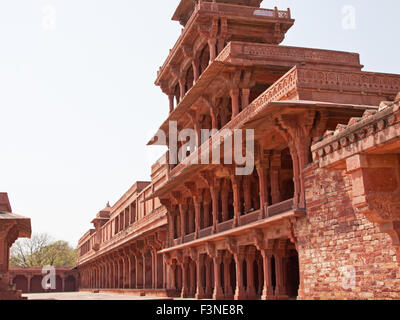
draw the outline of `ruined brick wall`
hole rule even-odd
[[[351,181],[344,171],[323,169],[313,166],[306,169],[306,184],[307,216],[299,220],[295,226],[299,253],[301,282],[299,294],[299,299],[400,299],[400,274],[394,248],[388,235],[381,232],[377,226],[367,221],[363,215],[355,213],[352,206],[351,194],[352,190]],[[356,281],[352,282],[351,277],[354,270]]]

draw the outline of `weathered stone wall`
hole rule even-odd
[[[345,171],[321,169],[315,166],[306,169],[306,186],[307,216],[296,223],[296,232],[300,264],[300,271],[302,282],[300,286],[299,299],[400,299],[400,270],[396,259],[395,250],[388,235],[381,232],[377,226],[367,221],[362,214],[358,214],[353,210],[351,198],[352,189],[350,177],[346,175]],[[351,282],[352,267],[355,272],[355,282]]]

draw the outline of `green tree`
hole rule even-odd
[[[75,267],[77,260],[77,250],[69,246],[68,242],[62,241],[55,241],[47,234],[34,234],[31,239],[20,239],[12,246],[10,254],[10,267],[21,267],[25,268],[34,267],[50,266],[59,267]]]

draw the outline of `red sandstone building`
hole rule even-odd
[[[170,165],[171,153],[167,154],[152,167],[151,182],[138,182],[112,207],[106,206],[92,222],[94,227],[79,240],[80,290],[124,290],[132,293],[220,299],[400,299],[399,266],[399,162],[400,140],[398,103],[379,104],[383,101],[393,101],[400,90],[400,75],[364,72],[358,54],[279,45],[294,22],[290,11],[260,9],[260,0],[199,1],[181,0],[173,18],[182,24],[184,30],[157,75],[156,83],[168,97],[170,114],[160,129],[167,133],[167,141],[172,139],[168,132],[171,121],[176,121],[179,131],[186,129],[215,129],[220,133],[241,129],[254,129],[255,169],[250,176],[236,175],[237,163],[225,164],[226,153],[221,153],[220,164],[195,164],[204,149],[222,150],[227,139],[196,140],[196,146],[187,152],[185,142],[179,144],[184,162]],[[148,144],[160,143],[154,139]]]

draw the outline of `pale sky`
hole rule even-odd
[[[0,192],[8,192],[14,212],[32,218],[33,232],[47,232],[55,238],[68,241],[75,247],[79,238],[91,227],[90,222],[98,211],[109,201],[113,205],[136,180],[148,180],[152,164],[164,151],[155,147],[147,147],[146,143],[168,114],[168,99],[154,83],[157,70],[163,63],[181,31],[179,23],[170,20],[179,0],[0,0]],[[279,10],[290,7],[296,23],[288,33],[284,45],[330,49],[359,52],[366,71],[400,73],[398,42],[398,16],[400,5],[399,0],[324,0],[267,0],[261,5],[266,9],[278,5]],[[355,8],[355,29],[343,29],[343,7],[349,5]],[[345,19],[344,26],[349,26],[349,20]]]

